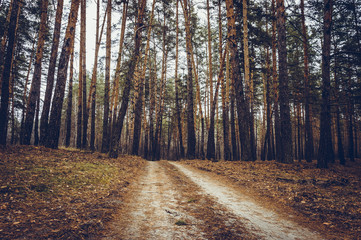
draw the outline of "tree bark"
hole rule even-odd
[[[107,24],[106,45],[106,64],[105,79],[104,100],[104,104],[103,125],[103,129],[102,148],[102,152],[108,152],[109,150],[110,133],[108,123],[109,125],[109,99],[110,77],[110,71],[111,49],[111,0],[109,0],[107,9],[108,13],[107,20]]]
[[[224,160],[230,160],[231,158],[231,150],[229,144],[229,106],[227,96],[228,89],[227,88],[227,83],[228,79],[227,72],[228,70],[226,66],[226,77],[223,77],[221,84],[222,107],[222,114],[223,132],[223,136]],[[218,12],[219,34],[219,54],[221,57],[222,51],[222,43],[223,39],[222,30],[222,18],[221,5],[221,1],[219,0],[218,3]],[[225,56],[226,56],[226,63],[228,66],[228,51]],[[221,64],[221,59],[220,62]]]
[[[150,40],[152,28],[154,12],[155,2],[155,0],[153,0],[152,8],[149,23],[147,35],[147,40],[144,58],[143,67],[139,81],[139,92],[138,97],[135,104],[134,128],[133,136],[132,155],[138,155],[140,137],[141,135],[141,127],[142,129],[141,123],[142,117],[143,111],[142,113],[143,107],[143,95],[145,84],[145,78],[148,56],[148,54],[150,46]]]
[[[86,102],[86,89],[87,91],[86,85],[87,79],[86,74],[87,76],[86,63],[86,1],[88,0],[81,0],[81,21],[83,36],[81,39],[83,47],[82,50],[83,51],[82,55],[82,76],[81,74],[82,80],[82,111],[82,128],[83,126],[82,133],[82,141],[81,148],[86,150],[87,146],[87,142],[88,114]]]
[[[322,101],[321,105],[320,128],[320,139],[317,163],[317,168],[328,168],[328,162],[331,162],[334,158],[333,148],[332,144],[331,125],[331,117],[330,110],[331,112],[330,99],[330,60],[331,40],[332,18],[333,0],[324,0],[323,33],[322,61]]]
[[[30,143],[32,133],[36,108],[37,100],[40,94],[41,79],[42,63],[43,53],[46,35],[46,31],[47,25],[46,26],[47,16],[48,0],[43,0],[41,7],[41,19],[39,29],[38,38],[38,42],[35,59],[33,77],[29,94],[24,129],[24,144],[29,145]]]
[[[40,124],[40,145],[45,145],[47,133],[48,124],[48,120],[49,114],[52,95],[54,83],[56,63],[57,59],[60,34],[62,18],[63,8],[63,0],[58,0],[54,27],[53,40],[51,51],[50,59],[47,78],[47,83],[44,100],[43,107],[41,115]]]
[[[246,96],[246,101],[249,105],[250,113],[249,119],[250,129],[250,144],[252,153],[252,157],[254,160],[256,159],[255,150],[254,129],[253,102],[253,79],[251,78],[250,69],[249,49],[248,42],[248,16],[247,18],[248,11],[247,0],[243,0],[243,37],[244,59],[244,69]]]
[[[277,35],[276,37],[277,30],[276,11],[275,0],[272,0],[272,78],[273,82],[274,98],[274,108],[273,113],[274,111],[275,124],[274,122],[275,140],[276,145],[275,150],[276,154],[276,160],[280,162],[281,156],[281,145],[280,126],[279,105],[279,98],[278,83],[277,62]]]
[[[69,147],[70,146],[70,142],[72,125],[72,112],[73,92],[73,75],[74,57],[74,45],[71,50],[70,63],[70,72],[68,90],[68,98],[67,96],[68,101],[67,105],[66,122],[66,134],[65,147]]]
[[[139,56],[142,34],[143,22],[146,4],[146,0],[141,0],[139,5],[138,14],[135,31],[135,44],[128,68],[125,81],[125,88],[124,86],[122,101],[117,120],[113,124],[112,131],[111,140],[110,144],[109,157],[114,158],[118,158],[118,146],[123,126],[123,123],[128,106],[130,92],[132,85],[133,75],[134,75]]]
[[[278,57],[279,73],[279,93],[280,115],[280,122],[281,148],[280,157],[279,161],[285,163],[293,163],[292,138],[292,129],[290,115],[289,92],[289,82],[288,78],[287,61],[286,33],[285,18],[285,11],[284,0],[277,0],[277,17],[278,39],[278,51],[279,59]]]
[[[228,49],[226,49],[224,53],[223,58],[221,55],[221,60],[220,69],[217,81],[216,88],[214,96],[214,99],[211,101],[212,103],[210,115],[210,125],[208,134],[207,149],[207,159],[211,160],[215,160],[216,158],[215,136],[215,122],[214,118],[216,109],[217,99],[219,88],[220,83],[223,79],[224,77],[223,73],[224,69],[224,65],[225,55]]]
[[[80,0],[72,0],[71,7],[69,15],[68,22],[63,45],[59,61],[56,86],[55,90],[54,97],[52,104],[50,116],[48,136],[48,140],[46,143],[46,147],[57,149],[58,145],[61,121],[61,115],[64,97],[65,87],[67,75],[68,64],[71,51],[73,47],[75,34],[75,30],[77,19]]]
[[[179,23],[178,4],[178,0],[176,0],[176,57],[175,62],[176,60],[175,67],[175,85],[176,103],[176,107],[177,123],[179,138],[180,158],[183,158],[184,156],[183,136],[182,131],[181,112],[182,112],[180,104],[179,95],[179,87],[178,70],[178,63],[179,55],[178,51],[179,45]]]
[[[120,82],[121,68],[121,64],[123,48],[124,39],[125,31],[127,16],[128,6],[128,2],[124,0],[122,18],[122,23],[119,46],[117,62],[114,79],[112,95],[111,102],[109,117],[110,117],[110,121],[109,125],[111,126],[112,123],[116,121],[116,113],[118,108],[119,90]],[[104,152],[106,152],[105,150],[104,148]]]
[[[311,120],[311,114],[310,95],[309,90],[310,92],[309,73],[308,46],[308,42],[306,26],[305,22],[304,5],[304,0],[301,0],[300,6],[301,10],[302,37],[303,39],[304,61],[304,93],[305,115],[305,157],[307,162],[311,162],[314,156],[313,137],[312,125]]]
[[[249,107],[247,102],[245,96],[243,89],[243,83],[240,72],[240,66],[239,62],[237,45],[236,36],[235,17],[233,7],[233,0],[226,0],[227,18],[228,36],[229,46],[231,54],[232,78],[232,82],[234,87],[238,118],[240,140],[242,148],[242,160],[247,161],[253,161],[253,155],[251,146],[250,133],[250,127],[249,123],[250,117]]]
[[[187,128],[188,132],[187,147],[187,159],[195,159],[196,142],[196,138],[194,124],[194,114],[193,91],[193,76],[192,71],[193,73],[192,64],[192,44],[191,40],[190,21],[189,17],[190,17],[187,0],[183,0],[182,6],[185,20],[186,38],[187,67],[188,71],[187,80]]]

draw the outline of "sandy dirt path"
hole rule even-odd
[[[148,162],[144,175],[140,177],[138,183],[134,185],[129,197],[126,199],[125,206],[119,217],[118,222],[113,223],[113,230],[111,235],[106,237],[108,239],[205,239],[202,232],[197,228],[195,224],[181,225],[186,222],[195,222],[196,220],[186,214],[180,206],[179,199],[180,194],[177,190],[175,185],[170,178],[164,167],[158,162]]]
[[[248,229],[261,239],[281,239],[285,240],[300,239],[322,239],[318,234],[300,226],[298,224],[283,218],[276,213],[263,207],[247,196],[227,186],[227,184],[221,182],[213,179],[209,176],[190,167],[174,162],[170,163],[175,166],[183,173],[200,187],[203,192],[216,199],[216,202],[226,207],[230,211],[243,219]]]
[[[108,230],[103,239],[288,239],[323,239],[317,234],[290,221],[273,212],[262,207],[250,198],[227,186],[228,184],[212,177],[212,174],[203,172],[177,162],[159,161],[161,162],[149,162],[143,173],[136,182],[132,184],[119,212],[115,214],[114,222],[108,226]]]

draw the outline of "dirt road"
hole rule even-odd
[[[288,239],[322,239],[318,234],[290,220],[286,217],[264,207],[258,202],[247,196],[212,174],[200,171],[177,162],[159,161],[161,162],[149,162],[143,174],[132,186],[124,201],[123,207],[116,215],[115,221],[109,227],[105,239]]]

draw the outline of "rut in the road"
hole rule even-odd
[[[280,216],[273,212],[264,208],[253,201],[249,198],[219,182],[201,173],[181,164],[172,162],[172,164],[178,168],[182,172],[194,182],[208,195],[215,198],[215,201],[225,206],[228,210],[242,218],[250,231],[259,236],[260,239],[282,239],[286,240],[299,239],[322,239],[319,235],[288,220],[281,218]]]

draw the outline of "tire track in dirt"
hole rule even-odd
[[[199,186],[202,192],[210,197],[214,198],[216,202],[222,205],[228,209],[228,211],[240,217],[250,232],[253,232],[260,239],[282,239],[286,240],[307,239],[322,239],[320,235],[307,229],[302,227],[295,223],[283,218],[278,214],[263,207],[258,204],[249,197],[245,196],[231,188],[230,188],[225,184],[211,178],[210,175],[205,174],[197,170],[197,171],[188,166],[183,165],[179,163],[169,162],[192,181]]]
[[[178,198],[181,194],[177,190],[165,169],[159,162],[148,162],[144,175],[140,177],[138,182],[134,185],[125,200],[123,209],[117,214],[114,222],[112,223],[111,230],[104,239],[205,239],[202,232],[197,227],[197,220],[185,213],[180,206]],[[180,225],[189,222],[195,223],[181,226],[174,224],[181,219]]]

